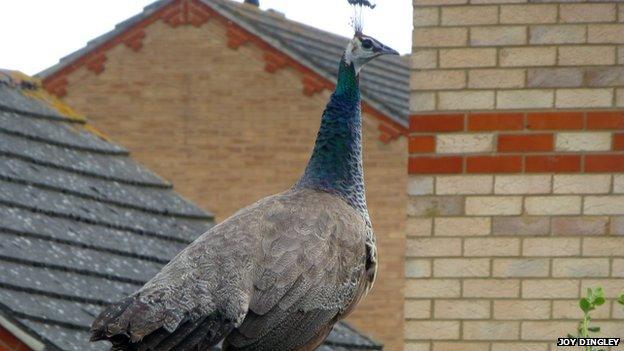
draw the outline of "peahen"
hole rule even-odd
[[[314,350],[326,337],[335,323],[348,315],[373,285],[377,265],[375,240],[366,205],[362,163],[360,95],[358,77],[363,65],[381,55],[399,53],[358,31],[349,43],[340,63],[337,84],[323,115],[314,150],[303,175],[291,189],[279,194],[267,197],[243,209],[202,235],[181,252],[137,292],[104,310],[93,322],[91,341],[108,340],[113,343],[113,350],[206,350],[223,340],[223,350],[255,350],[259,351]]]

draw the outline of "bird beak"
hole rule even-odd
[[[376,52],[380,55],[399,55],[401,54],[397,51],[389,47],[382,44],[380,46]]]

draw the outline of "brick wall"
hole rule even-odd
[[[0,325],[0,351],[30,351],[31,349],[25,344],[18,339],[12,334],[7,330]]]
[[[415,18],[409,158],[406,282],[406,351],[488,350],[492,351],[555,350],[554,339],[575,332],[577,322],[582,316],[576,302],[587,287],[603,286],[610,298],[624,290],[624,116],[624,22],[624,4],[616,2],[559,2],[518,0],[414,0]],[[604,336],[623,336],[624,311],[611,301],[594,313]]]
[[[119,45],[107,51],[104,65],[95,72],[86,65],[67,76],[65,101],[78,110],[87,114],[94,125],[130,150],[134,158],[174,183],[177,191],[204,208],[214,212],[219,220],[223,220],[240,208],[268,195],[285,190],[297,180],[304,168],[312,148],[322,112],[330,94],[326,89],[308,96],[303,93],[303,73],[291,68],[276,69],[272,74],[265,70],[265,52],[249,41],[236,49],[229,48],[228,28],[213,17],[201,26],[181,25],[174,28],[159,20],[144,29],[144,36],[137,52],[127,45]],[[386,143],[380,141],[379,120],[369,113],[364,113],[364,147],[367,196],[374,227],[378,237],[381,264],[378,281],[372,293],[349,319],[355,326],[386,344],[388,350],[401,350],[403,337],[404,233],[406,197],[406,137]]]

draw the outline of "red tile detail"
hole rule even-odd
[[[576,130],[583,129],[583,122],[584,112],[536,112],[527,114],[527,129],[536,130]]]
[[[432,157],[422,156],[420,157],[410,157],[409,159],[408,170],[409,174],[442,174],[461,173],[463,168],[463,158],[458,156],[440,157]]]
[[[498,140],[498,151],[503,152],[536,152],[553,151],[554,139],[553,134],[520,134],[518,135],[499,135]]]
[[[468,116],[468,130],[473,131],[482,131],[505,130],[522,130],[524,127],[524,117],[523,113],[476,113]]]
[[[471,156],[467,158],[467,164],[466,169],[467,173],[507,173],[522,172],[522,156]]]
[[[581,169],[581,155],[541,155],[539,156],[526,156],[525,163],[525,172],[579,172]]]
[[[409,139],[409,153],[429,153],[435,151],[435,136],[410,136]]]
[[[624,111],[606,111],[604,112],[588,112],[588,129],[624,129]]]
[[[410,119],[410,132],[451,132],[464,130],[464,114],[439,114],[437,115],[413,115]]]
[[[585,172],[624,172],[624,154],[618,154],[614,155],[585,155]]]

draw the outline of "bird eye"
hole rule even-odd
[[[366,39],[362,40],[362,47],[365,49],[371,49],[373,46],[373,42],[369,39]]]

